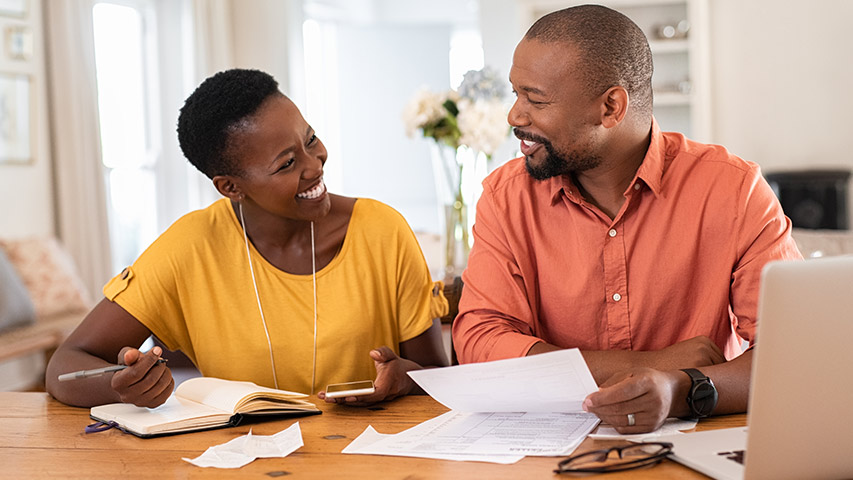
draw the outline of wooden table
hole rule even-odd
[[[22,392],[1,392],[0,397],[0,478],[200,478],[243,477],[265,479],[286,475],[290,478],[396,478],[400,479],[459,478],[519,479],[536,478],[574,478],[551,473],[559,459],[554,457],[527,457],[513,465],[446,461],[401,457],[340,454],[341,450],[370,424],[381,433],[397,433],[448,410],[427,396],[411,396],[381,405],[382,410],[342,407],[315,400],[324,413],[318,416],[268,421],[251,425],[254,434],[271,435],[299,421],[305,445],[287,458],[258,459],[239,469],[200,468],[183,461],[182,457],[195,458],[207,448],[248,433],[250,425],[152,439],[141,439],[114,429],[94,434],[84,434],[83,428],[91,422],[87,409],[65,406],[44,393]],[[633,478],[706,478],[670,460],[653,467],[629,472],[608,474],[606,479]],[[745,414],[702,420],[699,430],[745,425]],[[607,447],[615,443],[586,439],[578,451]]]

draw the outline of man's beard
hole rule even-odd
[[[540,165],[536,166],[531,163],[531,157],[525,156],[525,166],[528,173],[536,180],[545,180],[549,178],[593,169],[601,164],[601,158],[595,155],[576,152],[561,153],[556,150],[550,142],[544,139],[538,138],[532,141],[537,141],[542,144],[548,154]]]

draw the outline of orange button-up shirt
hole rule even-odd
[[[537,182],[526,171],[523,158],[512,160],[485,179],[473,232],[475,240],[463,278],[465,284],[453,330],[453,340],[460,362],[467,363],[523,356],[540,340],[560,347],[587,350],[657,350],[699,335],[709,336],[730,359],[741,353],[741,339],[754,342],[760,274],[763,266],[770,260],[802,258],[790,234],[791,224],[757,165],[734,156],[721,147],[694,142],[677,133],[661,132],[653,121],[650,148],[624,195],[625,201],[613,220],[585,199],[566,175]]]

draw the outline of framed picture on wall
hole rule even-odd
[[[27,0],[0,0],[0,15],[8,16],[23,17],[27,14]]]
[[[31,145],[31,81],[29,76],[24,74],[0,73],[0,164],[19,163],[28,163],[32,160]]]
[[[28,60],[32,57],[33,51],[33,36],[31,31],[28,27],[20,26],[10,26],[5,28],[5,44],[7,53],[10,58],[18,60]]]

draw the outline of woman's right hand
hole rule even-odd
[[[163,363],[157,363],[163,350],[157,345],[145,354],[132,347],[123,347],[118,355],[118,363],[129,367],[113,374],[111,386],[119,395],[122,402],[131,403],[137,406],[153,408],[164,403],[172,393],[174,386],[174,381],[170,369]]]

